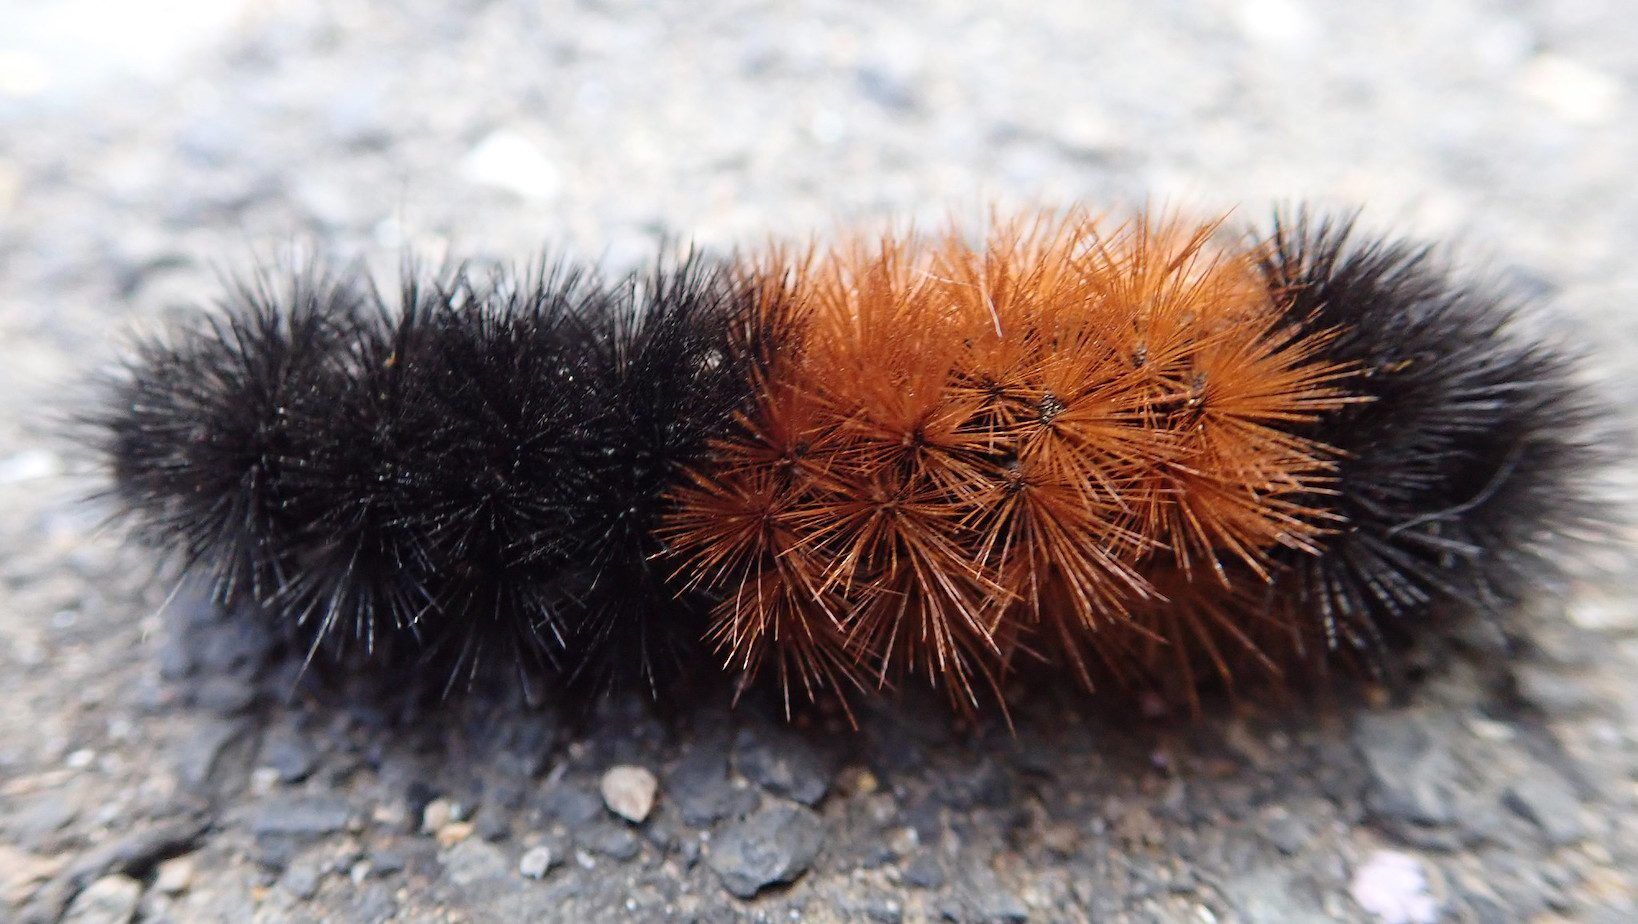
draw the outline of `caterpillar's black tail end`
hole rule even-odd
[[[1429,246],[1362,234],[1353,216],[1326,218],[1299,209],[1276,215],[1259,257],[1266,281],[1296,330],[1332,332],[1327,357],[1356,367],[1345,387],[1365,399],[1326,414],[1313,426],[1313,437],[1339,451],[1336,493],[1325,501],[1341,521],[1319,556],[1296,557],[1278,594],[1314,613],[1331,643],[1353,647],[1374,660],[1384,645],[1406,637],[1439,612],[1451,609],[1495,613],[1560,577],[1565,541],[1585,537],[1601,519],[1588,484],[1606,459],[1598,428],[1608,420],[1584,381],[1578,353],[1526,331],[1530,306],[1503,287],[1459,274],[1442,252]]]

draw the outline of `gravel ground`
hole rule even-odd
[[[1401,697],[1362,687],[1314,702],[1252,702],[1127,724],[1093,716],[1074,698],[1021,706],[1015,733],[992,721],[953,731],[932,707],[866,716],[857,735],[816,722],[790,730],[757,703],[730,713],[718,696],[663,719],[641,702],[615,701],[590,721],[475,702],[409,731],[376,710],[311,696],[260,639],[151,577],[146,557],[97,531],[98,511],[75,501],[91,484],[46,423],[117,350],[121,331],[212,293],[216,270],[309,244],[390,267],[407,252],[521,258],[552,242],[621,268],[682,237],[716,247],[870,220],[980,218],[989,203],[1198,203],[1255,217],[1274,199],[1369,204],[1366,222],[1450,238],[1546,300],[1594,351],[1620,404],[1638,398],[1630,351],[1638,347],[1637,16],[1623,0],[1032,2],[1023,14],[947,1],[675,4],[306,0],[0,0],[0,658],[0,919],[81,921],[858,920],[1404,921],[1631,920],[1638,911],[1638,567],[1627,530],[1505,627],[1472,626],[1414,656],[1422,680]]]

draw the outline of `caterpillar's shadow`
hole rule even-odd
[[[1435,664],[1439,670],[1405,684],[1397,709],[1377,687],[1354,680],[1205,700],[1196,714],[1167,714],[1040,685],[1008,697],[1008,707],[957,717],[938,696],[913,692],[856,705],[854,715],[809,709],[788,720],[778,699],[706,683],[683,687],[659,703],[643,695],[608,696],[576,706],[533,703],[513,685],[433,698],[411,689],[392,691],[310,665],[243,619],[229,618],[205,601],[184,597],[171,607],[164,670],[179,699],[205,723],[230,710],[255,730],[239,776],[209,783],[227,829],[247,805],[299,795],[338,799],[352,808],[357,838],[435,854],[460,837],[516,848],[543,842],[578,860],[555,875],[576,881],[609,864],[630,865],[682,892],[694,888],[728,902],[713,853],[728,831],[752,830],[774,809],[812,820],[824,843],[804,883],[877,871],[896,889],[924,889],[964,908],[996,890],[995,857],[1068,869],[1115,912],[1142,895],[1175,888],[1178,863],[1190,868],[1188,889],[1216,893],[1247,851],[1283,855],[1344,834],[1362,820],[1429,847],[1449,846],[1468,836],[1438,819],[1372,806],[1376,764],[1361,716],[1409,717],[1428,748],[1449,748],[1465,717],[1478,712],[1515,720],[1517,706],[1489,666],[1499,660],[1470,634],[1437,638],[1409,655],[1412,676]],[[623,820],[605,806],[602,776],[618,764],[639,767],[655,776],[658,798],[639,824]],[[303,845],[256,833],[247,843],[258,861],[276,869]],[[1475,761],[1463,756],[1435,785],[1461,805],[1462,776]],[[431,893],[458,902],[457,887],[434,877]]]

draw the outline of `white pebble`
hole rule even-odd
[[[551,199],[559,194],[562,182],[558,168],[539,147],[520,134],[505,129],[492,132],[470,150],[463,161],[462,174],[470,183],[504,190],[527,199]]]
[[[543,846],[536,846],[524,852],[519,861],[519,873],[528,879],[541,879],[557,861],[549,847]]]
[[[600,789],[607,807],[616,814],[634,823],[640,823],[648,816],[654,804],[658,786],[657,780],[651,772],[642,767],[623,765],[610,768],[602,777]]]
[[[1433,924],[1439,917],[1439,904],[1429,892],[1427,879],[1420,862],[1410,854],[1389,850],[1379,850],[1370,856],[1365,864],[1357,870],[1350,885],[1350,893],[1364,910],[1386,924]]]
[[[161,863],[158,867],[153,886],[156,891],[168,895],[176,895],[186,890],[190,884],[194,873],[194,865],[192,859],[185,857],[179,857]]]
[[[429,801],[423,811],[421,829],[423,833],[436,834],[454,822],[462,821],[463,813],[460,806],[443,797]]]
[[[73,924],[128,924],[134,917],[142,892],[142,884],[131,878],[123,875],[110,875],[95,881],[76,897],[61,920]]]

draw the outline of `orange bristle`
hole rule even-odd
[[[849,684],[885,686],[918,674],[969,704],[980,686],[996,687],[1022,650],[1068,665],[1084,680],[1147,668],[1132,635],[1164,645],[1182,629],[1143,626],[1134,615],[1161,597],[1154,574],[1208,582],[1226,596],[1230,569],[1263,581],[1275,546],[1306,547],[1326,524],[1303,500],[1326,489],[1326,451],[1277,426],[1309,418],[1343,399],[1332,385],[1343,370],[1316,357],[1321,338],[1293,339],[1248,255],[1214,245],[1217,224],[1145,219],[1117,225],[1075,213],[1004,223],[978,248],[955,234],[851,243],[760,268],[765,309],[796,332],[787,349],[767,362],[758,404],[674,495],[663,535],[682,570],[721,596],[712,634],[732,665],[749,673],[771,665],[787,689],[807,695]]]

